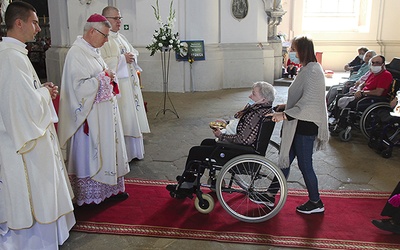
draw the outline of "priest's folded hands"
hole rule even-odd
[[[43,87],[45,87],[49,90],[51,98],[54,99],[57,97],[58,93],[58,86],[55,85],[51,82],[47,82],[43,84]]]

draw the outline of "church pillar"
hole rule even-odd
[[[281,0],[263,0],[264,2],[265,11],[268,17],[268,41],[274,49],[275,54],[274,71],[274,78],[276,79],[282,77],[282,43],[281,39],[277,37],[277,26],[282,22],[282,16],[287,12],[282,9]]]
[[[46,64],[47,80],[52,82],[60,87],[63,67],[66,54],[78,35],[82,35],[83,31],[83,26],[89,16],[94,13],[101,13],[102,8],[108,4],[108,0],[62,0],[58,1],[48,1],[50,30],[51,36],[51,47],[46,52]]]

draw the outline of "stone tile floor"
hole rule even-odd
[[[133,178],[160,179],[174,180],[176,175],[181,174],[190,148],[200,143],[203,138],[213,136],[207,124],[217,118],[229,118],[247,102],[250,91],[250,85],[248,89],[230,89],[207,92],[171,93],[169,95],[177,111],[179,118],[170,112],[156,114],[160,109],[163,93],[143,93],[145,99],[148,103],[148,118],[152,132],[144,135],[145,147],[145,159],[131,162],[131,172],[126,176]],[[319,182],[320,189],[345,190],[382,191],[390,192],[400,179],[400,168],[399,164],[400,154],[399,150],[395,149],[391,158],[385,159],[372,151],[367,145],[366,140],[361,133],[354,132],[351,142],[342,142],[337,138],[331,137],[326,151],[317,152],[314,156],[314,163]],[[239,249],[243,250],[266,249],[285,249],[278,247],[214,242],[210,241],[112,235],[71,232],[70,238],[61,246],[61,250],[92,249],[100,250],[123,249],[188,249],[192,250],[201,249]],[[293,166],[288,182],[289,188],[305,189],[304,182],[297,167]],[[284,103],[287,95],[287,86],[276,86],[278,93],[275,104]],[[342,75],[338,74],[332,78],[327,79],[327,85],[332,85],[341,80]],[[279,141],[280,123],[274,129],[273,140]],[[171,107],[167,101],[167,108]],[[377,213],[377,218],[381,217]]]

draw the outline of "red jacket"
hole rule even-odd
[[[298,68],[302,67],[301,66],[301,64],[297,64],[293,62],[289,59],[287,61],[287,66],[292,65],[297,67]]]
[[[374,73],[370,74],[365,83],[363,90],[374,90],[377,88],[381,88],[385,89],[381,96],[386,96],[390,89],[393,79],[392,75],[389,71],[385,70],[383,71],[377,75],[373,74]]]

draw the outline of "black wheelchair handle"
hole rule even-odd
[[[272,116],[263,116],[265,117],[261,120],[264,122],[267,122],[272,121]],[[269,113],[272,114],[274,113]]]
[[[279,105],[278,105],[274,107],[273,106],[273,110],[276,112],[282,112],[285,110],[283,109],[279,109]]]

